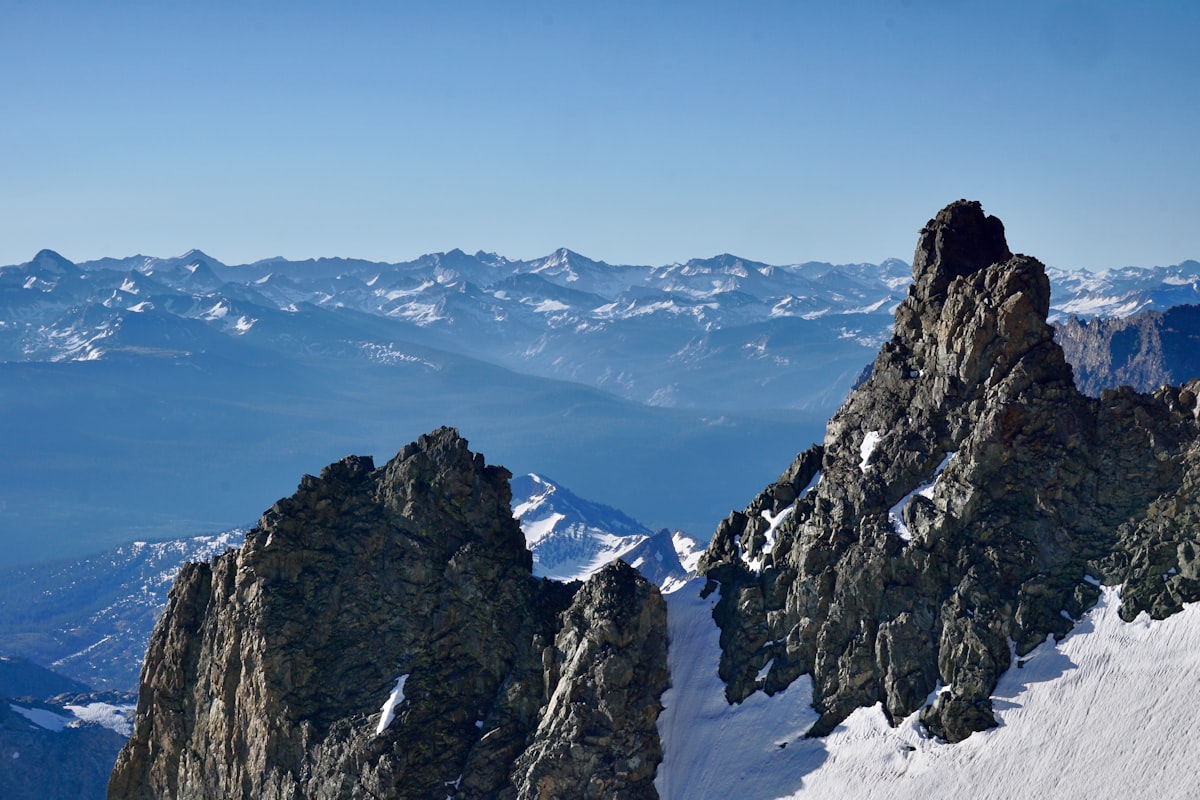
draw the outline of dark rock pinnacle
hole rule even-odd
[[[921,231],[913,261],[914,283],[917,292],[926,300],[943,295],[950,282],[957,277],[964,277],[994,264],[1006,262],[1013,256],[1006,243],[1003,223],[997,217],[984,215],[979,201],[959,200],[942,209]]]
[[[1002,671],[1050,635],[1061,637],[1099,595],[1087,576],[1126,585],[1124,613],[1170,613],[1185,598],[1200,599],[1195,574],[1198,533],[1186,527],[1200,503],[1192,484],[1198,453],[1195,390],[1166,387],[1151,397],[1123,391],[1092,400],[1081,395],[1048,323],[1049,284],[1041,262],[1008,250],[1002,224],[974,202],[957,201],[923,227],[914,259],[914,284],[897,310],[894,337],[882,347],[869,375],[829,422],[824,442],[801,454],[777,482],[719,526],[700,568],[721,598],[713,613],[722,630],[721,674],[733,703],[757,690],[775,693],[806,672],[813,676],[815,708],[823,715],[811,733],[822,736],[856,708],[880,702],[894,721],[922,709],[921,720],[937,735],[954,742],[994,724],[990,696]],[[925,701],[940,684],[944,688],[930,706]]]

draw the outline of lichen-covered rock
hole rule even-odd
[[[856,708],[880,702],[895,721],[921,708],[940,683],[943,690],[920,718],[937,735],[954,742],[994,724],[990,699],[1000,673],[1049,635],[1062,636],[1099,594],[1089,577],[1130,583],[1136,605],[1164,612],[1196,594],[1189,516],[1200,504],[1188,470],[1196,458],[1195,389],[1165,389],[1151,397],[1124,390],[1091,400],[1080,393],[1048,323],[1049,282],[1038,260],[1009,252],[999,220],[984,215],[978,203],[959,200],[941,211],[920,233],[909,294],[897,309],[894,335],[829,424],[823,444],[801,455],[778,482],[720,526],[700,567],[721,595],[713,615],[722,630],[721,674],[733,703],[760,689],[772,694],[807,672],[813,677],[815,707],[823,715],[811,732],[823,735]],[[780,483],[795,488],[797,499],[788,506],[770,501]],[[820,476],[806,491],[798,483]]]
[[[536,732],[546,701],[547,651],[560,636],[559,626],[577,588],[535,579],[522,532],[510,513],[509,472],[486,464],[453,429],[441,429],[410,444],[380,470],[367,458],[350,457],[327,467],[318,478],[306,476],[295,494],[270,508],[241,549],[182,570],[151,641],[143,672],[134,734],[118,760],[109,788],[109,798],[252,798],[266,800],[310,798],[488,798],[514,795],[514,765]],[[622,765],[628,755],[594,747],[597,765]]]

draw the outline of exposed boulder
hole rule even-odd
[[[959,201],[942,210],[921,232],[914,260],[914,283],[897,310],[894,338],[883,346],[868,376],[829,422],[823,444],[802,454],[774,486],[720,526],[701,564],[711,589],[722,593],[713,615],[722,629],[721,675],[732,703],[761,688],[770,695],[807,672],[813,676],[815,708],[823,715],[811,733],[824,735],[854,709],[881,701],[894,721],[923,708],[921,720],[937,735],[954,742],[994,724],[990,696],[1002,671],[1050,635],[1062,636],[1098,595],[1093,578],[1122,582],[1175,568],[1174,577],[1134,593],[1144,607],[1164,612],[1195,592],[1187,521],[1200,502],[1186,475],[1196,456],[1195,390],[1165,390],[1151,397],[1121,391],[1094,401],[1082,395],[1047,322],[1050,288],[1042,263],[1008,251],[1000,221],[985,215],[977,202]],[[819,481],[786,507],[767,498],[782,495],[818,473]],[[770,662],[765,680],[756,676]]]

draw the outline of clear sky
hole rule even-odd
[[[612,263],[660,264],[726,252],[773,263],[910,259],[920,225],[951,199],[974,198],[1005,221],[1013,248],[1065,268],[1168,264],[1200,256],[1200,3],[1190,0],[1132,2],[952,0],[737,2],[280,2],[261,0],[54,2],[0,0],[0,264],[20,263],[45,246],[76,260],[141,253],[168,257],[196,247],[229,264],[269,257],[349,256],[395,261],[456,247],[531,259],[563,246]]]

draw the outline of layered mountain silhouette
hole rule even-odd
[[[1056,325],[1056,338],[1075,371],[1076,385],[1087,394],[1097,397],[1103,389],[1127,386],[1143,392],[1151,392],[1164,384],[1179,383],[1200,374],[1200,306],[1187,304],[1171,307],[1163,311],[1147,310],[1127,317],[1083,319],[1072,316]]]

